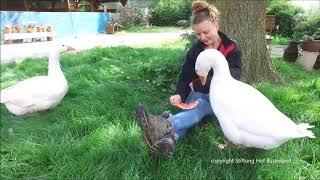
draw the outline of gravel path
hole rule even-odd
[[[175,40],[179,39],[181,34],[185,33],[185,31],[178,32],[151,33],[133,33],[121,34],[109,35],[105,34],[85,36],[81,36],[81,38],[74,38],[58,39],[53,41],[49,41],[28,43],[6,44],[1,44],[1,58],[0,63],[3,64],[8,63],[14,61],[18,62],[28,57],[40,57],[47,56],[50,48],[55,42],[62,43],[69,45],[73,47],[79,51],[93,48],[99,46],[104,47],[108,47],[124,45],[136,45],[148,43],[154,43],[164,41],[168,41]],[[282,56],[285,46],[271,46],[272,56]]]
[[[4,44],[1,45],[1,64],[8,63],[12,61],[20,61],[27,57],[38,57],[47,56],[50,48],[55,43],[62,43],[73,47],[78,51],[89,49],[99,46],[103,47],[107,47],[125,45],[135,45],[165,41],[169,41],[179,39],[181,34],[186,33],[182,31],[180,32],[151,33],[133,33],[121,34],[109,35],[105,34],[81,36],[81,38],[71,38],[59,39],[52,41],[48,41],[28,43]]]

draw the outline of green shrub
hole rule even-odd
[[[291,4],[286,0],[278,0],[276,1],[268,1],[269,5],[267,8],[267,15],[275,15],[276,17],[276,26],[278,26],[279,24],[278,34],[287,37],[292,37],[292,36],[294,32],[293,28],[295,27],[296,21],[295,16],[303,12],[303,10]]]
[[[275,45],[287,45],[289,40],[287,37],[284,37],[280,35],[275,35],[272,40],[272,44]]]
[[[176,25],[177,21],[182,20],[182,19],[187,20],[190,18],[191,14],[191,6],[192,0],[160,0],[157,5],[153,8],[151,10],[151,16],[150,20],[151,24],[163,26],[164,25]]]
[[[185,47],[187,51],[197,40],[198,40],[195,33],[193,32],[189,33],[186,33],[182,34],[182,38],[186,40],[187,42],[186,41],[186,45]]]
[[[296,40],[320,40],[320,14],[314,14],[309,16],[300,18],[300,19],[297,23],[296,27],[294,29],[293,39]]]
[[[135,26],[146,26],[146,21],[145,23],[147,17],[144,17],[143,14],[143,9],[134,7],[124,6],[118,10],[119,16],[118,20],[122,27],[126,29]]]
[[[135,12],[134,8],[125,6],[123,7],[118,10],[119,14],[119,20],[121,25],[125,27],[129,27],[134,25],[136,21],[136,16],[137,16]]]

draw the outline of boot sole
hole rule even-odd
[[[153,147],[156,148],[158,153],[160,153],[165,156],[169,158],[171,158],[174,152],[175,144],[173,140],[169,138],[163,138],[158,140],[154,143]]]

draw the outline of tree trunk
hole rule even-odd
[[[265,32],[265,20],[266,0],[208,0],[208,2],[216,6],[220,12],[220,23],[219,21],[220,30],[228,35],[231,39],[235,40],[237,44],[240,48],[242,53],[242,59],[243,63],[242,72],[242,80],[246,82],[260,81],[264,79],[275,81],[280,80],[273,66],[270,56],[270,54],[266,47]]]
[[[0,3],[0,9],[1,11],[5,11],[7,8],[7,2],[3,0],[1,0]]]
[[[25,11],[29,11],[30,9],[29,4],[27,0],[24,0],[24,5]]]

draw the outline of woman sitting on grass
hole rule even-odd
[[[202,121],[207,116],[214,116],[210,103],[209,96],[208,97],[210,83],[213,72],[211,70],[208,75],[207,81],[205,86],[202,86],[195,71],[195,62],[200,52],[211,48],[219,50],[226,58],[228,62],[231,74],[234,78],[239,80],[241,75],[241,54],[235,43],[219,30],[219,13],[215,6],[211,5],[204,1],[195,1],[192,5],[192,26],[198,40],[189,50],[186,56],[177,84],[175,95],[170,97],[170,103],[175,106],[179,106],[183,103],[187,103],[197,100],[198,104],[195,108],[181,112],[175,115],[166,112],[159,116],[154,116],[149,113],[147,108],[143,106],[138,106],[135,111],[138,123],[142,129],[145,138],[152,152],[163,154],[169,157],[171,157],[174,151],[175,145],[178,140],[184,137],[187,131]]]

